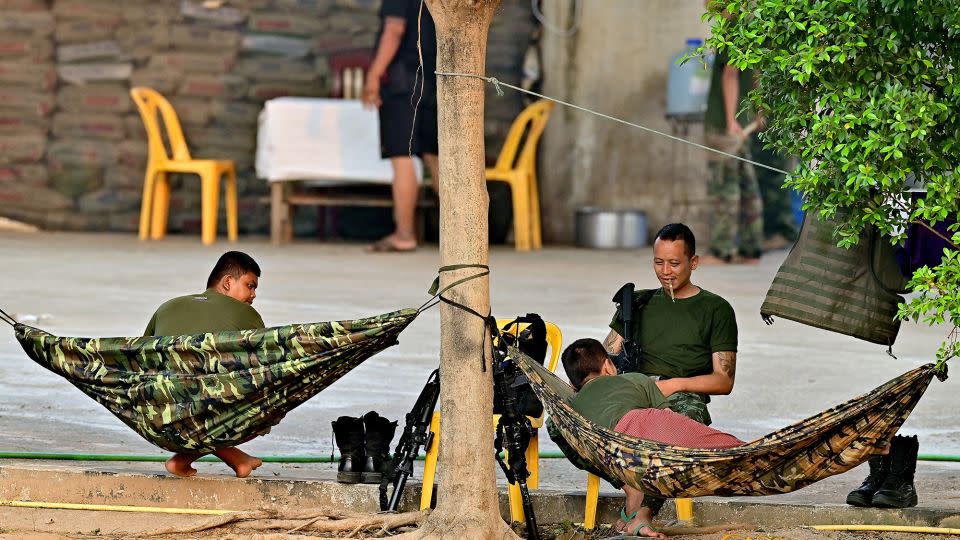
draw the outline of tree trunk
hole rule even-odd
[[[429,537],[500,538],[514,536],[500,516],[493,453],[491,354],[488,345],[489,336],[481,319],[453,306],[441,304],[440,410],[441,414],[439,489],[436,509],[420,529],[420,535]],[[441,265],[488,264],[488,199],[485,176],[483,116],[484,82],[474,78],[438,76],[440,239]],[[425,0],[437,28],[437,70],[443,72],[485,74],[487,31],[500,0]],[[447,292],[445,296],[484,315],[490,311],[489,280],[485,277],[467,282]],[[441,287],[481,270],[470,268],[441,274]]]

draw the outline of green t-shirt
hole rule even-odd
[[[633,338],[640,349],[640,373],[669,377],[688,377],[713,373],[712,353],[725,351],[737,352],[737,326],[734,311],[728,302],[721,297],[702,288],[696,295],[673,302],[662,288],[657,290],[633,322]],[[624,336],[622,322],[617,311],[609,327]]]
[[[707,100],[707,108],[705,113],[704,124],[705,130],[717,133],[727,133],[725,105],[723,100],[722,77],[724,69],[728,62],[726,54],[717,54],[712,67],[710,87]],[[754,75],[752,70],[739,71],[739,94],[737,102],[737,118],[741,125],[745,126],[752,121],[753,115],[746,99],[748,92],[754,87]],[[743,110],[744,105],[748,105],[747,109]]]
[[[596,423],[612,429],[626,413],[634,409],[651,408],[663,409],[668,407],[667,400],[651,378],[638,372],[612,376],[601,376],[587,382],[577,394],[570,401],[571,407],[584,417]]]
[[[162,304],[153,315],[144,333],[145,336],[172,336],[224,331],[229,331],[264,328],[263,320],[252,306],[217,292],[211,288],[202,293],[175,298]]]

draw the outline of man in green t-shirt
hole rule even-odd
[[[147,326],[144,336],[171,336],[265,328],[262,319],[252,305],[259,282],[260,268],[251,256],[241,252],[231,251],[223,254],[217,262],[207,281],[207,288],[203,293],[178,297],[164,303],[157,309]],[[233,469],[237,477],[244,478],[261,465],[261,460],[233,447],[228,447],[213,452]],[[190,465],[203,454],[177,453],[165,463],[167,471],[177,476],[186,477],[195,475],[197,471]]]
[[[619,374],[600,341],[587,338],[575,341],[563,352],[562,361],[566,375],[577,392],[570,401],[570,406],[585,418],[597,424],[631,436],[689,448],[727,448],[742,445],[742,441],[730,435],[713,429],[668,409],[669,402],[661,389],[670,387],[667,380],[654,381],[651,377],[638,373]],[[649,527],[655,508],[645,502],[643,492],[623,484],[626,499],[619,528],[629,535],[666,538]]]
[[[610,355],[619,355],[622,371],[635,371],[660,378],[657,383],[673,410],[707,426],[712,422],[707,406],[709,395],[726,395],[732,391],[735,379],[737,340],[737,326],[734,311],[726,300],[692,283],[691,277],[699,262],[694,234],[685,224],[675,223],[664,226],[657,234],[654,243],[654,271],[662,287],[652,291],[640,291],[635,298],[649,297],[649,301],[633,318],[630,336],[635,346],[631,351],[623,351],[623,324],[618,312],[610,323],[611,331],[603,343]],[[645,502],[658,510],[663,501],[648,496]]]

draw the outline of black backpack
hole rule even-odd
[[[500,338],[518,347],[520,351],[542,365],[544,364],[548,345],[546,337],[546,324],[538,314],[528,313],[527,315],[518,317],[506,325],[501,332]],[[543,406],[528,383],[516,387],[520,412],[526,416],[539,417],[543,412]],[[494,414],[503,414],[497,405],[501,402],[495,395],[494,404]],[[519,326],[525,323],[529,325],[519,332]]]

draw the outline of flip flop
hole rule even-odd
[[[620,521],[622,521],[624,529],[625,530],[626,525],[636,516],[637,512],[634,512],[628,515],[625,507],[621,507],[619,515],[620,517]],[[624,531],[614,526],[614,530],[621,533]]]
[[[648,538],[652,537],[638,535],[641,529],[647,528],[652,532],[656,533],[660,532],[654,529],[651,523],[643,523],[634,528],[632,532],[624,531],[619,535],[605,538],[604,540],[634,540]]]
[[[397,246],[390,240],[385,238],[367,246],[366,251],[369,253],[407,253],[416,251],[416,246],[408,248],[401,248]]]

